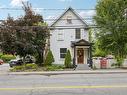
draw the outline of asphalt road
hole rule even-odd
[[[10,75],[4,74],[6,75],[0,75],[0,95],[127,95],[127,74],[123,73],[120,74],[86,74],[68,75],[53,75],[49,76],[39,75]]]

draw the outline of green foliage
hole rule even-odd
[[[107,54],[103,51],[99,49],[97,49],[93,55],[95,57],[105,57],[106,55]]]
[[[0,60],[1,58],[3,54],[4,53],[0,53]]]
[[[24,57],[28,54],[32,55],[36,55],[37,57],[36,62],[38,65],[42,65],[43,61],[43,54],[45,47],[46,40],[49,36],[49,30],[47,24],[43,21],[43,17],[40,15],[35,13],[32,9],[32,8],[31,4],[27,3],[28,4],[22,3],[23,5],[24,15],[19,18],[14,19],[13,17],[8,16],[8,18],[4,21],[0,23],[1,28],[0,31],[0,36],[1,48],[4,53],[15,54],[22,56],[20,57]],[[34,26],[36,27],[33,27]],[[41,27],[42,26],[44,27]]]
[[[122,60],[126,57],[127,53],[127,21],[124,16],[125,12],[124,11],[127,5],[127,0],[99,0],[96,7],[96,16],[94,18],[96,22],[97,25],[101,27],[98,32],[97,35],[97,39],[98,39],[100,43],[100,47],[102,51],[103,50],[109,53],[115,54],[114,55],[117,60],[117,61],[122,59]],[[122,62],[121,60],[120,62]]]
[[[49,50],[44,63],[44,66],[48,66],[52,65],[53,61],[54,63],[54,58],[52,53],[51,50]]]
[[[15,66],[11,69],[10,70],[10,71],[15,72],[30,71],[36,71],[38,68],[39,67],[35,64],[27,64],[19,66]]]
[[[26,64],[25,67],[25,69],[37,69],[39,67],[35,64]]]
[[[11,69],[10,70],[10,71],[15,72],[21,72],[26,71],[24,72],[38,71],[61,71],[65,69],[64,65],[52,65],[43,67],[39,67],[35,64],[28,64],[20,66],[15,66]]]
[[[43,69],[46,71],[53,71],[64,70],[65,67],[62,65],[50,65],[52,66],[47,66]]]
[[[72,59],[71,61],[71,55],[69,50],[68,50],[65,57],[65,61],[64,64],[66,68],[72,68],[72,62],[71,64]]]
[[[123,60],[124,59],[118,58],[117,57],[117,62],[111,66],[114,66],[120,68],[122,66]]]
[[[99,41],[96,41],[94,45],[93,46],[94,50],[93,55],[95,57],[105,57],[107,55],[107,51],[105,51],[101,49]]]
[[[17,58],[15,56],[6,54],[7,55],[2,55],[1,58],[4,62],[7,62],[11,60]]]
[[[11,69],[10,70],[10,71],[15,72],[20,72],[25,70],[25,66],[16,66]]]

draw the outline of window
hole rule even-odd
[[[76,39],[80,39],[81,37],[81,31],[78,27],[76,30],[75,28],[75,35]]]
[[[64,30],[62,29],[60,29],[56,32],[58,32],[58,35],[57,40],[59,41],[63,41],[64,39]]]
[[[71,16],[67,16],[67,24],[72,24],[72,17]]]
[[[60,58],[65,58],[66,52],[67,52],[67,48],[60,48]]]

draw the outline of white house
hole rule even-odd
[[[56,21],[52,23],[51,28],[50,45],[50,49],[52,52],[54,56],[55,62],[53,63],[58,64],[64,64],[64,60],[67,50],[70,50],[72,58],[72,61],[74,65],[85,64],[87,64],[89,59],[91,58],[91,52],[90,54],[91,48],[91,44],[90,46],[89,40],[88,25],[84,21],[72,8],[68,8]]]

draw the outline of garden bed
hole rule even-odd
[[[32,72],[45,71],[71,71],[74,69],[72,68],[65,68],[65,66],[63,65],[58,65],[44,66],[45,67],[38,66],[35,64],[28,64],[20,66],[15,66],[9,70],[12,72]]]

